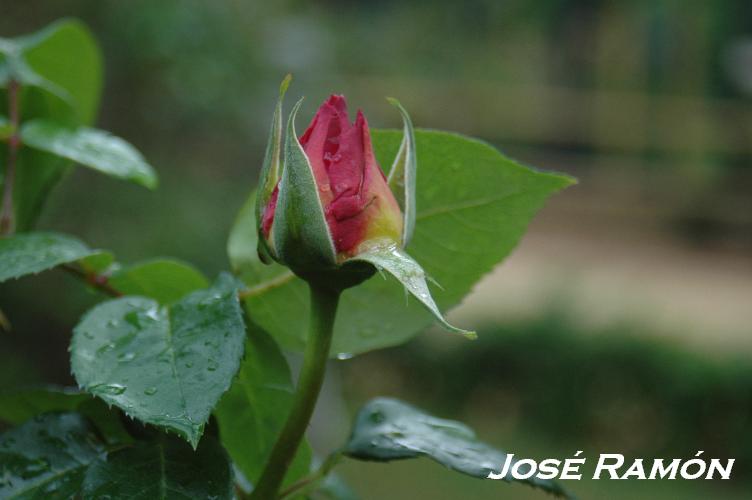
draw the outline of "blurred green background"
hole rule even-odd
[[[291,97],[308,96],[301,115],[310,114],[329,92],[345,93],[353,107],[363,107],[373,127],[398,127],[399,118],[383,97],[399,96],[418,126],[451,130],[486,139],[524,163],[577,175],[581,184],[556,197],[540,215],[514,255],[489,276],[453,314],[459,325],[477,325],[481,339],[471,344],[432,330],[410,344],[334,364],[313,428],[314,445],[323,453],[343,438],[353,411],[370,396],[389,395],[411,400],[441,416],[463,419],[496,446],[526,456],[567,458],[582,449],[592,462],[599,452],[620,452],[630,457],[688,458],[703,449],[706,457],[737,458],[732,481],[582,481],[568,485],[583,498],[747,498],[752,481],[752,334],[752,4],[747,0],[526,1],[522,0],[204,1],[27,0],[0,4],[0,36],[13,36],[33,31],[63,15],[83,19],[101,42],[107,69],[100,126],[132,141],[158,169],[162,187],[154,193],[79,168],[56,189],[39,227],[73,233],[95,246],[113,249],[124,263],[162,254],[190,260],[210,275],[228,267],[223,246],[235,214],[256,179],[278,83],[288,71],[295,75]],[[0,387],[41,382],[71,384],[66,349],[71,328],[96,298],[66,275],[54,272],[1,286],[0,304],[13,328],[0,333]],[[346,462],[341,473],[365,499],[544,498],[543,494],[523,487],[461,477],[423,460],[386,465]]]

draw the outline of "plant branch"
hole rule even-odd
[[[8,157],[3,185],[2,206],[0,209],[0,235],[9,235],[13,233],[15,229],[14,204],[13,197],[17,157],[21,141],[19,133],[19,98],[20,84],[15,80],[11,79],[8,83],[8,87],[7,91],[8,97],[9,119],[12,133],[8,140]]]
[[[291,271],[287,271],[274,278],[268,280],[249,288],[239,291],[239,298],[241,301],[264,293],[271,289],[281,286],[292,280],[295,276]]]
[[[339,463],[343,456],[341,450],[331,453],[316,471],[309,475],[304,477],[280,493],[280,499],[283,500],[298,492],[303,489],[308,487],[314,484],[328,475],[331,470]]]
[[[108,281],[108,277],[104,275],[85,271],[79,267],[71,264],[63,264],[61,268],[77,278],[81,279],[91,286],[108,295],[114,297],[120,297],[124,294],[111,286]]]
[[[311,302],[310,326],[303,364],[292,409],[271,453],[259,480],[251,496],[251,500],[268,500],[276,498],[288,469],[300,445],[311,417],[322,386],[329,354],[335,318],[340,292],[319,288],[309,283]]]

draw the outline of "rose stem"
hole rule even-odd
[[[310,284],[311,307],[309,336],[304,356],[304,360],[292,408],[283,429],[274,446],[259,480],[251,496],[251,500],[268,500],[276,498],[287,471],[299,447],[311,417],[322,386],[331,343],[334,323],[340,292],[316,287]]]

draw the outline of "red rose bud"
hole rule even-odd
[[[403,220],[399,206],[374,155],[367,122],[362,112],[358,110],[354,124],[350,123],[344,96],[332,95],[319,109],[308,128],[300,138],[300,142],[312,166],[326,218],[339,260],[355,255],[362,243],[383,238],[401,245]]]
[[[289,82],[286,78],[280,89],[280,99],[275,110],[268,147],[262,169],[256,211],[259,240],[259,256],[265,263],[272,259],[287,266],[300,277],[323,286],[341,289],[356,285],[371,276],[377,268],[385,270],[394,276],[449,329],[471,335],[446,323],[430,295],[423,270],[402,248],[410,240],[415,222],[415,185],[416,161],[414,132],[408,115],[396,100],[389,99],[402,113],[404,124],[404,135],[387,179],[376,161],[367,122],[362,112],[358,111],[354,122],[350,121],[344,96],[332,95],[321,105],[306,131],[298,138],[295,129],[295,117],[302,101],[295,105],[288,120],[283,149],[282,140],[281,102]]]
[[[335,265],[355,256],[364,245],[369,246],[379,242],[401,245],[403,240],[403,215],[374,154],[367,122],[362,112],[358,111],[355,122],[350,122],[346,102],[343,96],[333,95],[321,105],[307,129],[297,141],[304,153],[315,185],[327,228],[327,232],[335,253],[333,259],[324,259]],[[272,231],[278,206],[281,178],[276,183],[267,196],[260,195],[263,205],[260,221],[261,237],[275,255],[277,249]],[[275,163],[273,150],[267,152],[271,162],[270,174],[279,170],[279,159]],[[277,127],[272,127],[273,142],[278,142]],[[270,179],[267,175],[264,190],[269,193]],[[316,253],[327,253],[318,248]]]

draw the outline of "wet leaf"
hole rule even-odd
[[[30,389],[5,391],[0,391],[0,420],[13,425],[18,425],[39,414],[54,411],[73,411],[84,402],[92,399],[91,396],[76,389],[51,387]]]
[[[101,252],[89,248],[82,242],[70,236],[54,233],[34,232],[36,233],[20,233],[10,237],[0,238],[0,282],[30,274],[35,274],[62,264],[69,263],[95,255]]]
[[[94,435],[93,430],[84,417],[76,413],[61,413],[41,415],[16,428],[10,430],[0,435],[0,498],[5,500],[38,499],[53,500],[75,498],[79,492],[88,466],[103,455],[104,448]]]
[[[421,266],[403,250],[393,243],[384,245],[378,245],[368,249],[359,254],[351,260],[368,262],[381,271],[385,271],[397,279],[399,283],[429,311],[443,327],[449,331],[463,335],[471,339],[476,339],[476,333],[458,328],[448,323],[436,305],[429,289],[425,273]]]
[[[9,500],[34,499],[67,500],[75,498],[93,499],[118,498],[170,500],[175,499],[198,498],[233,499],[232,467],[227,454],[212,437],[205,438],[196,451],[179,439],[158,433],[152,441],[117,447],[108,454],[84,417],[77,413],[51,413],[39,416],[0,436],[0,498]]]
[[[175,259],[153,259],[128,266],[115,272],[109,279],[109,284],[125,295],[139,295],[148,297],[156,300],[162,304],[169,304],[175,302],[191,292],[208,287],[209,283],[204,275],[193,266]]]
[[[396,399],[378,398],[366,404],[358,413],[351,436],[345,448],[345,454],[356,459],[376,461],[388,461],[426,456],[451,469],[478,478],[487,478],[490,472],[498,473],[508,455],[478,440],[470,428],[459,422],[436,418]],[[570,495],[556,482],[534,478],[519,481],[563,497]],[[510,474],[505,481],[514,480]]]
[[[21,127],[21,137],[24,144],[30,147],[77,163],[114,177],[131,181],[151,189],[157,186],[157,176],[152,168],[132,145],[122,139],[102,130],[82,127],[72,128],[51,120],[38,119],[27,122]]]
[[[75,328],[70,350],[73,374],[81,387],[144,422],[160,426],[177,433],[196,446],[212,410],[224,392],[228,390],[239,367],[243,351],[245,328],[237,294],[237,283],[231,277],[224,275],[211,288],[194,292],[170,306],[162,306],[155,300],[143,297],[125,297],[102,303],[90,311]]]
[[[49,386],[27,389],[8,390],[0,392],[0,421],[15,425],[19,425],[42,413],[68,411],[75,411],[87,417],[94,425],[107,443],[112,444],[130,443],[132,439],[122,425],[117,411],[108,408],[104,402],[74,388]]]
[[[87,499],[121,499],[168,500],[203,499],[228,500],[234,498],[232,467],[227,455],[214,439],[207,436],[195,451],[185,443],[168,436],[161,436],[157,441],[137,445],[108,455],[106,459],[97,461],[89,467],[84,480],[82,496]]]

